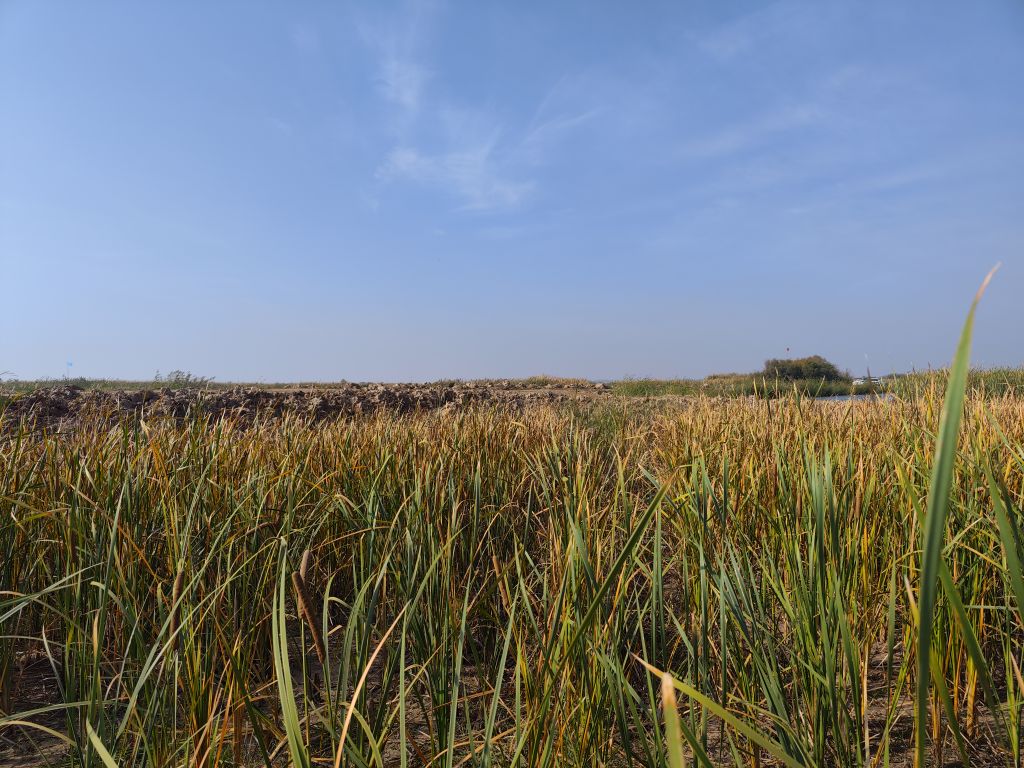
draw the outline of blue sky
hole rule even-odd
[[[984,2],[308,3],[66,3],[0,1],[0,262],[5,283],[0,368],[24,377],[61,376],[69,359],[76,375],[138,377],[177,368],[226,380],[414,380],[546,373],[595,377],[684,376],[759,368],[766,357],[820,353],[858,373],[947,364],[970,297],[991,265],[1004,262],[980,310],[974,360],[981,365],[1024,364],[1024,5],[1014,0]]]

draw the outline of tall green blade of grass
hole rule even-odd
[[[278,586],[272,614],[272,635],[274,664],[278,687],[282,716],[287,740],[293,764],[299,768],[311,768],[310,759],[304,744],[292,680],[288,650],[286,599],[286,588],[287,556],[282,542],[279,570]]]
[[[492,741],[498,714],[498,708],[501,701],[501,693],[510,644],[514,634],[517,600],[513,599],[509,609],[509,620],[507,625],[501,654],[496,668],[497,672],[493,686],[493,695],[486,719],[483,740],[483,750],[481,758],[481,765],[486,768],[492,765],[494,751]]]
[[[459,692],[461,688],[461,679],[464,645],[469,609],[471,581],[467,580],[462,608],[457,645],[454,660],[454,668],[449,688],[450,699],[448,721],[449,729],[447,737],[447,750],[445,764],[446,768],[450,768],[454,765],[456,728],[457,722],[457,709],[459,701]]]
[[[987,275],[972,303],[964,325],[949,376],[946,393],[941,413],[933,467],[922,534],[922,559],[918,605],[920,621],[917,648],[918,674],[915,707],[916,732],[915,737],[915,763],[923,766],[927,737],[926,732],[931,673],[930,665],[933,622],[935,615],[935,605],[940,582],[940,570],[950,492],[952,485],[959,429],[961,422],[968,375],[971,340],[977,305],[995,269]]]
[[[986,472],[991,495],[995,509],[997,524],[1006,562],[1006,569],[1009,583],[1017,605],[1018,616],[1024,623],[1024,570],[1020,555],[1020,536],[1013,519],[1009,513],[1002,492],[991,473],[991,469],[986,467]]]

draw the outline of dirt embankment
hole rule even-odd
[[[106,417],[112,420],[143,417],[151,418],[201,416],[212,418],[224,417],[251,420],[293,415],[314,420],[324,420],[370,413],[385,409],[401,413],[494,404],[516,408],[539,403],[559,403],[606,396],[610,390],[602,384],[566,387],[524,388],[514,382],[460,383],[447,385],[427,384],[369,384],[347,383],[327,388],[307,388],[272,389],[253,387],[207,390],[189,388],[127,391],[88,390],[72,386],[46,388],[0,400],[0,421],[8,425],[26,421],[49,427],[70,426],[83,417]]]

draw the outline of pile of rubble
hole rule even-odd
[[[555,403],[594,398],[607,393],[607,387],[597,384],[586,387],[538,388],[516,388],[513,382],[457,382],[449,384],[369,384],[347,383],[328,388],[280,389],[237,387],[226,389],[171,388],[129,391],[88,390],[72,386],[45,388],[10,398],[5,405],[0,404],[0,419],[8,424],[27,421],[36,425],[55,426],[69,425],[86,416],[100,415],[112,419],[204,416],[210,418],[225,417],[246,420],[294,415],[313,420],[324,420],[370,413],[385,409],[399,414],[491,404],[520,408],[539,403]]]

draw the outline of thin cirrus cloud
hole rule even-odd
[[[415,3],[397,18],[362,20],[359,25],[362,38],[375,61],[374,77],[378,93],[386,103],[398,108],[388,131],[393,137],[393,145],[378,164],[375,179],[384,186],[407,183],[442,189],[458,200],[461,208],[472,210],[489,210],[515,207],[521,203],[531,186],[529,182],[513,181],[502,174],[495,157],[501,126],[490,122],[482,112],[464,107],[456,109],[426,96],[426,87],[430,78],[430,68],[424,63],[434,8],[422,3]],[[433,147],[426,148],[425,133],[434,136]],[[453,120],[450,115],[457,113],[463,119]]]
[[[777,139],[779,135],[821,124],[826,118],[825,112],[819,105],[811,103],[769,112],[742,123],[730,126],[707,136],[701,137],[685,143],[677,153],[680,159],[715,159],[740,153]]]
[[[408,139],[399,141],[390,149],[377,168],[376,180],[384,185],[406,182],[441,189],[459,201],[458,209],[472,211],[497,211],[517,209],[537,190],[538,183],[533,173],[546,164],[557,145],[568,138],[570,133],[599,114],[597,109],[575,114],[561,114],[532,125],[506,141],[504,124],[491,118],[486,110],[469,107],[453,108],[442,105],[430,105],[418,121],[430,124],[421,131],[426,134],[440,134],[436,150],[421,150],[420,131],[411,131]]]
[[[842,8],[819,7],[814,15],[807,13],[806,5],[800,0],[781,0],[749,12],[725,24],[719,24],[695,37],[698,48],[720,62],[728,62],[755,52],[769,42],[794,42],[816,32],[818,27],[809,21],[814,18],[820,23],[823,19],[843,14]]]
[[[390,50],[383,58],[380,65],[378,81],[385,97],[411,112],[416,111],[419,105],[421,92],[429,76],[429,72],[414,61]]]
[[[483,212],[512,211],[522,206],[539,187],[534,172],[547,161],[553,147],[577,128],[599,114],[598,108],[553,113],[551,101],[558,85],[543,98],[532,120],[523,128],[511,131],[504,121],[497,119],[489,106],[461,103],[431,92],[431,34],[437,9],[431,4],[415,3],[400,18],[360,22],[361,37],[376,60],[374,71],[377,90],[384,102],[398,109],[390,121],[389,131],[394,141],[377,166],[375,178],[381,189],[405,183],[443,191],[456,201],[456,210]]]
[[[393,17],[358,17],[356,23],[360,37],[370,53],[376,60],[375,83],[379,92],[385,100],[397,106],[409,116],[413,116],[418,111],[423,90],[431,75],[429,69],[422,64],[422,49],[428,34],[427,28],[432,22],[433,9],[425,3],[413,3]]]
[[[543,101],[529,125],[516,153],[524,162],[535,165],[543,165],[560,142],[567,140],[571,134],[596,118],[606,114],[606,110],[601,106],[581,106],[571,103],[557,104],[553,98],[553,94],[549,94]]]
[[[464,209],[481,211],[517,207],[534,186],[532,182],[518,182],[503,178],[495,169],[493,159],[494,141],[435,155],[425,155],[411,147],[396,147],[387,156],[377,171],[377,178],[385,183],[405,180],[446,189],[460,199]]]

